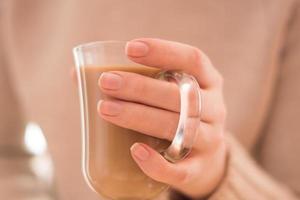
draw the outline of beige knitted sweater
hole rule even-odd
[[[220,185],[209,198],[219,200],[296,199],[300,192],[300,130],[299,126],[300,106],[300,0],[253,0],[249,1],[235,0],[193,0],[189,1],[171,0],[160,1],[134,0],[127,1],[115,0],[90,0],[54,1],[28,0],[24,1],[10,0],[1,0],[0,5],[0,173],[0,199],[43,199],[38,194],[48,190],[37,187],[35,177],[29,173],[30,157],[23,154],[21,146],[24,124],[29,120],[40,124],[46,135],[55,170],[55,191],[60,200],[79,200],[83,199],[94,200],[99,199],[86,185],[81,174],[80,165],[80,135],[79,108],[76,88],[72,84],[68,73],[73,64],[71,48],[80,43],[97,40],[127,40],[139,37],[157,37],[195,45],[206,52],[224,77],[225,83],[224,93],[228,108],[227,133],[230,155],[226,175]],[[157,199],[184,199],[184,197],[168,197],[175,192],[169,190]]]

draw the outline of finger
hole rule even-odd
[[[210,60],[202,51],[195,47],[184,44],[164,40],[147,38],[142,38],[140,39],[136,39],[128,42],[126,46],[126,52],[129,58],[135,62],[145,65],[154,67],[158,67],[165,70],[176,70],[183,71],[191,75],[195,76],[201,88],[205,88],[219,86],[222,84],[222,79],[219,73],[213,66]]]
[[[165,159],[160,154],[150,147],[148,145],[140,143],[137,143],[133,144],[130,150],[133,158],[138,165],[144,173],[153,179],[160,182],[166,183],[170,185],[184,184],[185,183],[187,178],[187,173],[188,175],[186,168],[183,168],[178,165],[169,162]]]
[[[98,105],[98,110],[99,114],[103,119],[121,127],[130,129],[144,134],[171,141],[173,140],[178,125],[178,121],[179,115],[176,113],[156,108],[134,103],[117,100],[101,100]],[[220,131],[218,127],[220,125],[213,125],[202,122],[198,122],[195,126],[189,128],[184,131],[195,131],[196,133],[196,138],[190,138],[192,140],[194,140],[194,148],[203,151],[204,149],[208,149],[214,145],[215,140],[219,138]],[[187,133],[187,135],[192,135]],[[188,140],[189,138],[185,138]]]
[[[152,106],[157,107],[176,112],[178,112],[180,107],[180,98],[178,86],[176,84],[169,82],[151,78],[139,74],[120,71],[112,71],[110,72],[102,73],[99,79],[99,86],[103,93],[110,96],[128,101],[132,101]]]
[[[176,131],[177,126],[179,118],[179,114],[177,113],[164,110],[139,104],[117,100],[101,100],[98,105],[98,112],[101,117],[105,120],[122,127],[137,131],[148,135],[168,140],[172,140]]]
[[[168,110],[175,112],[179,112],[180,108],[180,96],[178,87],[176,84],[151,78],[137,74],[133,73],[118,71],[113,71],[111,72],[102,73],[99,79],[99,86],[103,93],[110,96],[120,99],[139,103]],[[202,102],[202,110],[201,117],[202,121],[209,123],[217,122],[222,121],[225,115],[224,110],[224,105],[221,93],[217,88],[213,90],[201,90]],[[190,96],[190,106],[199,104],[193,103],[197,98],[196,94]],[[197,107],[192,109],[197,110]]]

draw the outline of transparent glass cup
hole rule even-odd
[[[145,175],[139,168],[132,158],[130,152],[130,147],[136,142],[141,142],[147,144],[160,153],[170,162],[175,162],[186,157],[192,148],[198,129],[200,119],[201,107],[201,102],[200,89],[196,81],[192,76],[178,72],[162,71],[158,68],[144,66],[133,62],[128,59],[125,53],[125,42],[113,41],[105,41],[89,43],[77,46],[73,50],[77,73],[81,112],[82,140],[82,167],[84,176],[89,186],[102,197],[113,200],[149,200],[155,197],[168,187],[166,184],[154,180]],[[99,100],[112,98],[101,93],[98,84],[98,80],[102,72],[108,71],[125,71],[139,74],[164,81],[168,81],[173,82],[178,85],[181,105],[178,126],[172,142],[167,140],[154,137],[115,125],[104,120],[98,115],[97,106]]]

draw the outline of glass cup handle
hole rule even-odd
[[[176,83],[178,85],[180,93],[180,115],[177,129],[174,137],[171,144],[162,154],[164,158],[173,163],[183,159],[189,154],[193,146],[195,139],[197,135],[200,121],[201,107],[201,97],[200,88],[196,79],[192,76],[184,73],[178,72],[169,71],[165,71],[158,74],[157,77],[158,79]]]

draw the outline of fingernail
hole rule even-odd
[[[105,89],[116,90],[121,88],[122,82],[122,77],[120,75],[113,73],[107,72],[103,72],[100,77],[99,80],[99,86]]]
[[[143,161],[147,160],[150,156],[150,153],[143,144],[137,143],[136,143],[132,145],[130,149],[134,157],[136,157],[138,160]]]
[[[122,108],[121,104],[111,101],[104,100],[100,100],[98,103],[98,110],[102,113],[100,114],[111,116],[116,116],[120,114],[122,110]]]
[[[126,47],[126,53],[128,56],[135,57],[141,57],[146,56],[149,51],[149,47],[146,43],[138,41],[129,41],[131,42],[127,42]]]

